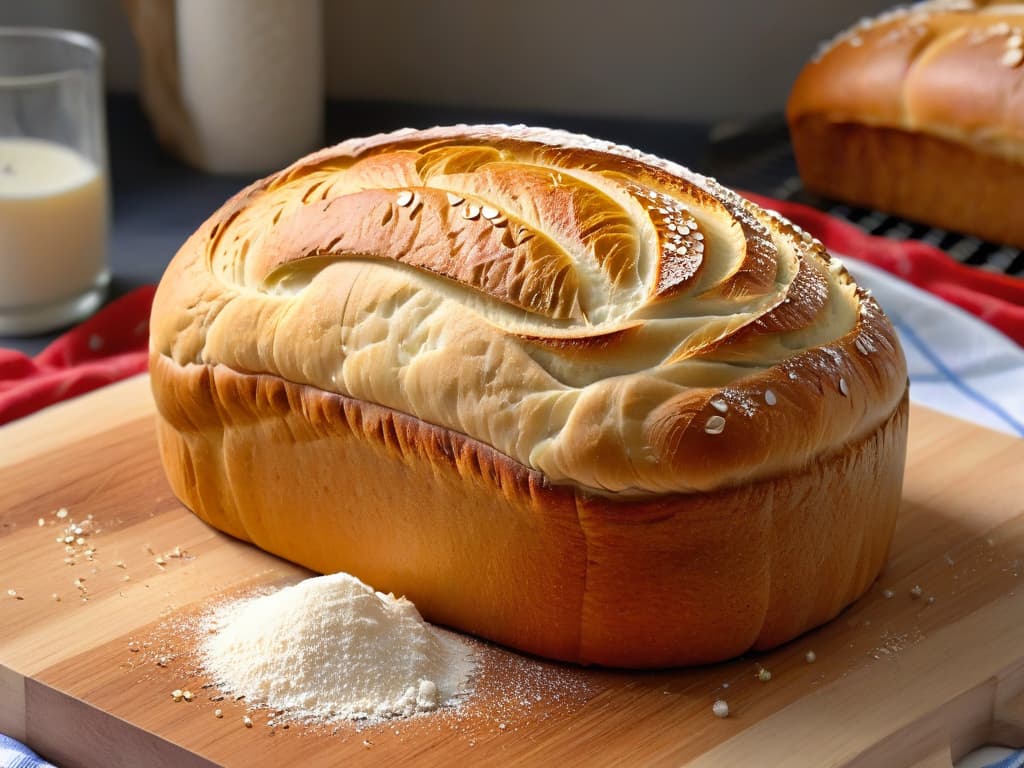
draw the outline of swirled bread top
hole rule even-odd
[[[892,328],[875,303],[816,239],[702,176],[634,150],[559,131],[507,126],[457,126],[355,139],[315,153],[242,191],[223,206],[183,245],[160,283],[151,324],[151,352],[180,364],[223,365],[242,372],[266,374],[392,408],[476,439],[543,473],[550,482],[606,494],[686,492],[728,486],[802,466],[875,428],[894,411],[906,388],[906,367]]]

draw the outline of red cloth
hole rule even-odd
[[[153,286],[145,286],[112,302],[91,318],[62,335],[33,358],[15,350],[0,348],[0,425],[62,400],[79,395],[146,370],[150,308],[155,290]]]
[[[64,334],[33,359],[11,349],[0,349],[0,425],[71,396],[78,395],[146,370],[149,311],[155,288],[146,286],[111,303],[92,318]],[[822,240],[830,250],[869,262],[959,306],[986,321],[1024,347],[1024,280],[961,265],[938,249],[916,241],[898,241],[867,235],[852,225],[802,205],[749,194],[749,198],[767,208],[775,209]]]
[[[853,225],[801,204],[776,200],[754,194],[743,193],[762,207],[774,209],[817,237],[832,251],[870,263],[960,307],[990,324],[1024,347],[1024,280],[960,264],[939,249],[918,241],[890,239],[868,235]]]

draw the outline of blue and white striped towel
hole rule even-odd
[[[896,327],[906,354],[911,384],[910,395],[913,402],[1013,435],[1024,437],[1024,350],[995,329],[962,310],[862,261],[844,258],[844,263],[860,284],[870,289]]]
[[[1024,751],[1019,751],[1010,755],[996,763],[990,765],[986,768],[1024,768]]]
[[[1024,768],[1024,751],[1016,751],[1004,748],[994,747],[984,747],[968,755],[956,763],[957,768]]]
[[[52,764],[44,760],[26,746],[11,738],[0,734],[0,768],[53,768]]]

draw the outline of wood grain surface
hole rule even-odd
[[[477,643],[480,670],[474,694],[461,709],[368,727],[347,723],[331,728],[273,724],[273,712],[246,709],[244,701],[219,700],[193,658],[200,616],[219,602],[260,588],[295,582],[308,572],[207,527],[173,499],[159,468],[147,377],[137,377],[0,429],[0,731],[22,739],[61,766],[309,765],[418,764],[656,765],[949,766],[953,758],[990,739],[1013,746],[1024,746],[1024,442],[922,409],[913,409],[904,501],[890,563],[870,593],[828,625],[772,652],[709,667],[639,674],[550,664]],[[63,523],[54,513],[63,506],[77,522],[91,517],[95,529],[65,552]],[[193,703],[174,702],[169,694],[178,687],[196,692]],[[732,712],[726,720],[713,717],[711,704],[721,697]],[[756,677],[762,666],[772,674],[766,683]],[[240,718],[249,712],[255,727],[245,728]]]

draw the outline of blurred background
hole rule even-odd
[[[893,4],[884,0],[848,0],[841,3],[821,3],[814,0],[697,2],[636,0],[626,3],[593,3],[586,0],[520,0],[514,3],[483,3],[472,0],[440,0],[436,2],[374,2],[370,0],[323,0],[325,94],[330,98],[410,102],[424,104],[669,120],[717,120],[779,111],[797,72],[820,43],[856,20]],[[0,24],[58,26],[86,31],[100,39],[107,49],[107,84],[112,91],[129,92],[139,88],[139,55],[125,9],[128,4],[115,0],[36,0],[0,3]],[[291,3],[277,3],[284,17]],[[224,0],[205,3],[212,10]]]

